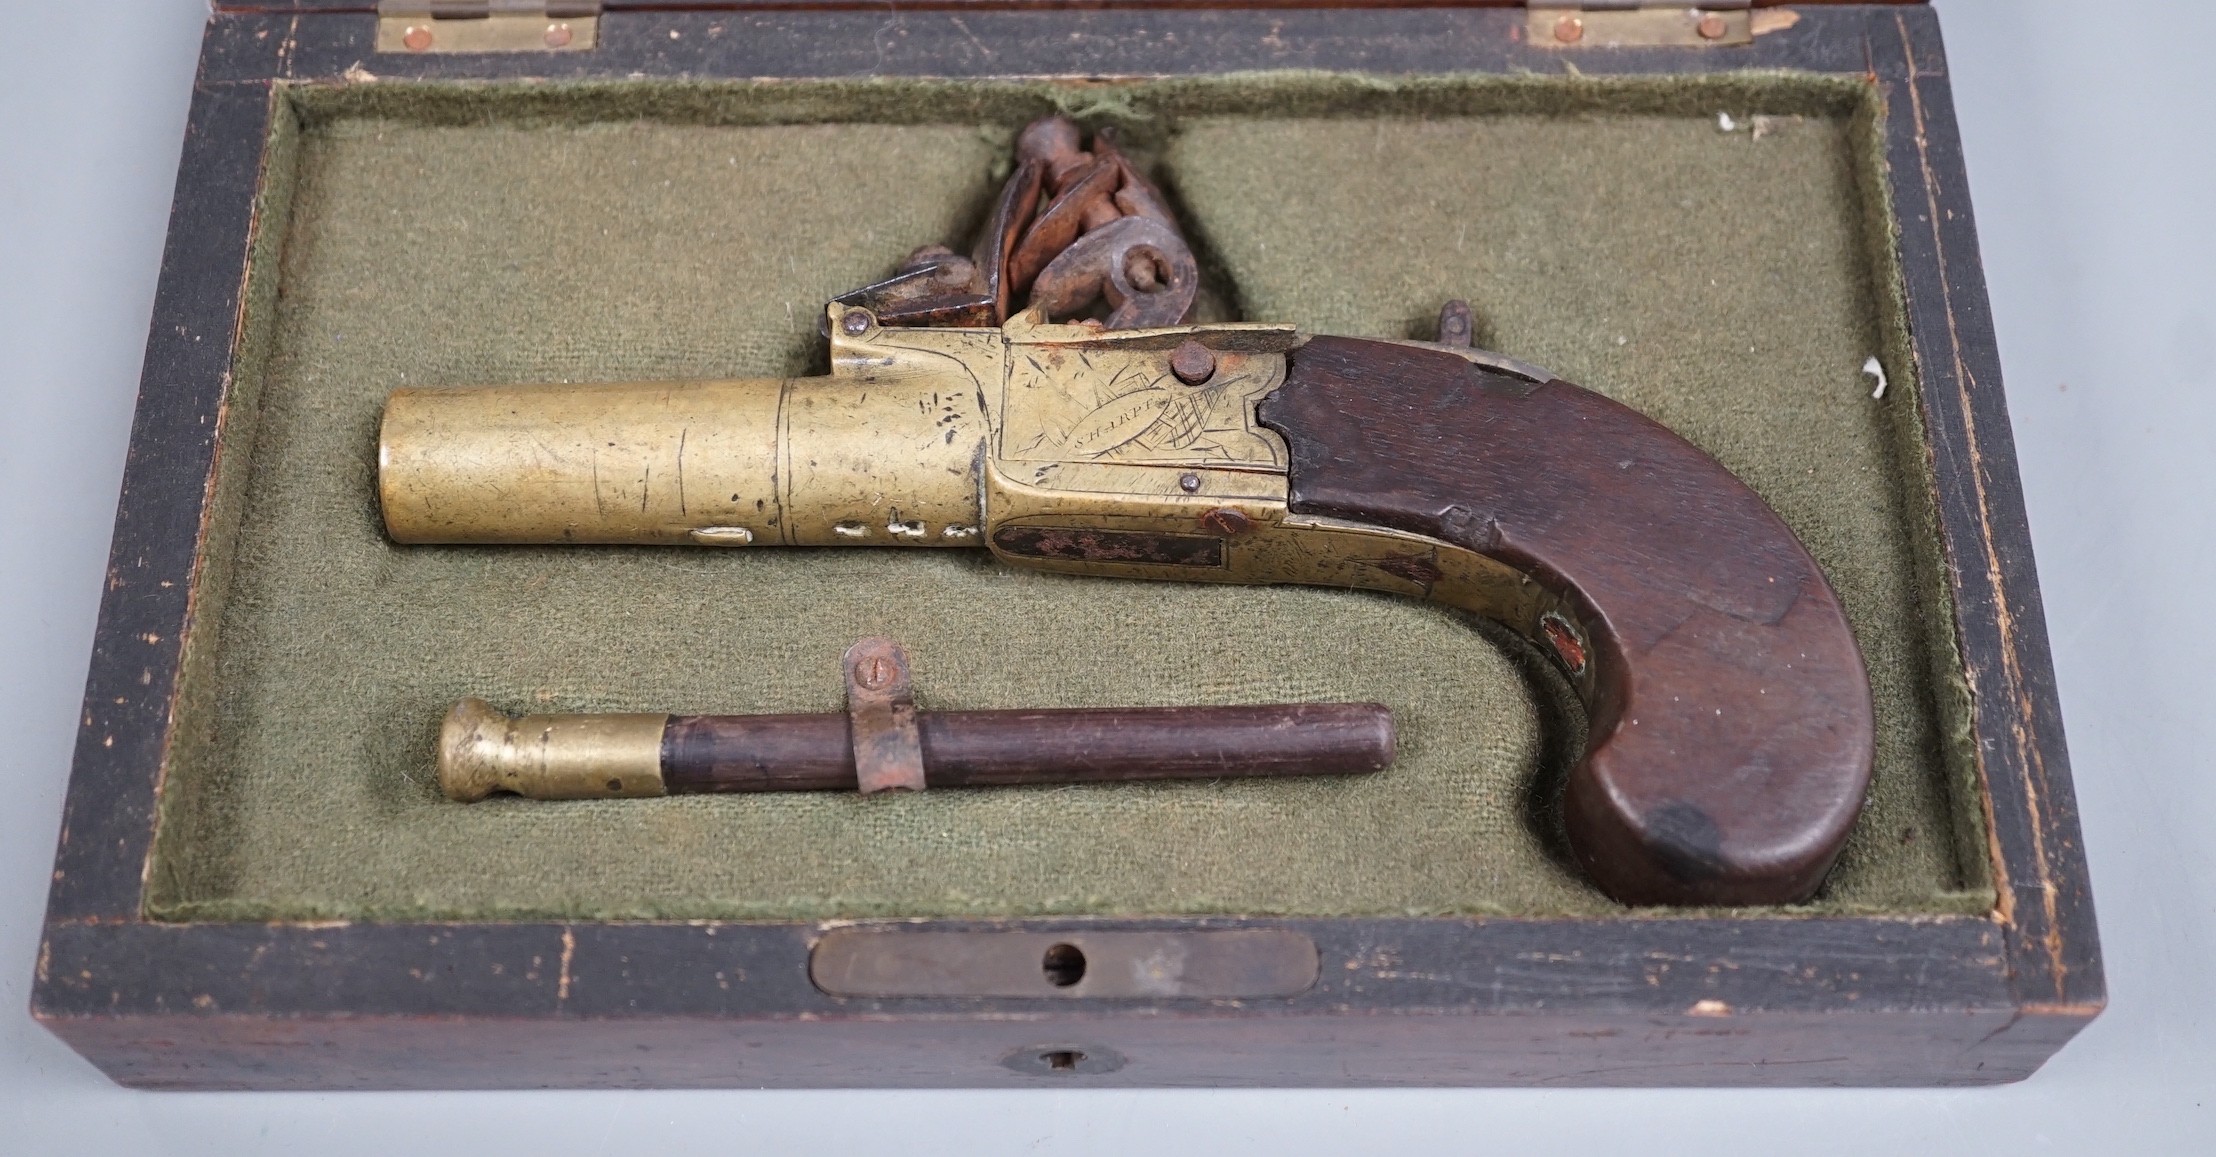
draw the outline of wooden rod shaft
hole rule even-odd
[[[1327,703],[1218,707],[1025,710],[928,712],[917,715],[927,785],[934,788],[1169,779],[1366,773],[1384,769],[1394,758],[1395,732],[1390,710],[1378,704]],[[844,715],[672,716],[663,735],[662,780],[669,794],[728,792],[856,789],[856,777],[848,721]]]

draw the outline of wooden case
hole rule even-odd
[[[2038,592],[1936,16],[1922,5],[1805,5],[1787,28],[1735,47],[1591,48],[1572,60],[1589,77],[1779,69],[1858,78],[1880,91],[1884,169],[1946,580],[1951,590],[1997,904],[1983,915],[1281,918],[1221,916],[891,920],[896,930],[1090,934],[1272,929],[1312,940],[1320,978],[1292,997],[1225,998],[833,997],[810,980],[810,950],[837,921],[178,922],[148,916],[149,867],[233,374],[250,305],[246,277],[279,88],[348,82],[366,69],[387,80],[841,77],[1171,77],[1284,69],[1439,74],[1561,70],[1560,53],[1528,42],[1529,13],[1504,7],[1045,6],[955,1],[891,13],[826,4],[605,4],[591,51],[456,55],[376,51],[379,16],[361,1],[218,4],[204,43],[38,967],[33,1009],[39,1020],[121,1083],[150,1088],[348,1088],[1197,1085],[1916,1085],[1997,1083],[2026,1077],[2101,1009],[2104,983]]]

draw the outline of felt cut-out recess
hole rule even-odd
[[[1025,574],[966,551],[396,547],[381,534],[373,485],[375,428],[383,396],[398,385],[768,376],[821,371],[819,308],[926,242],[966,243],[997,183],[1015,128],[1056,107],[1119,129],[1187,215],[1223,312],[1350,335],[1421,336],[1446,297],[1471,301],[1483,343],[1644,409],[1721,458],[1796,527],[1839,589],[1872,671],[1878,714],[1877,778],[1860,827],[1810,912],[1983,912],[1992,898],[1940,565],[1865,88],[1855,81],[1781,74],[1602,82],[1567,78],[1381,78],[1288,74],[1107,85],[927,82],[537,86],[372,84],[283,92],[252,274],[247,349],[235,377],[152,866],[149,911],[162,919],[794,918],[1030,914],[1599,915],[1619,910],[1582,881],[1561,851],[1549,794],[1580,738],[1561,686],[1519,644],[1443,609],[1358,592],[1131,583]],[[1397,712],[1402,750],[1389,773],[1352,779],[939,791],[883,798],[811,793],[572,803],[446,802],[431,781],[431,744],[443,711],[464,694],[513,710],[828,711],[840,708],[839,654],[872,632],[898,637],[912,654],[920,706],[930,708],[1379,700]],[[1861,366],[1875,354],[1893,385],[1874,400]]]

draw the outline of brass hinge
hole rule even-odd
[[[1787,10],[1752,11],[1752,0],[1713,0],[1700,6],[1660,3],[1655,0],[1588,0],[1575,6],[1542,2],[1528,3],[1526,34],[1531,45],[1548,48],[1641,47],[1700,47],[1750,44],[1756,35],[1790,26],[1799,16]]]
[[[379,0],[376,51],[383,53],[502,53],[588,50],[596,46],[601,0]]]

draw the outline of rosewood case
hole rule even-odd
[[[219,4],[204,43],[32,999],[39,1020],[121,1084],[168,1089],[881,1086],[1962,1085],[2023,1079],[2100,1011],[2105,987],[2044,625],[1936,15],[1923,5],[1805,5],[1748,44],[1580,49],[1569,62],[1594,85],[1655,76],[1717,82],[1780,70],[1869,86],[1905,346],[1912,357],[1929,549],[1951,610],[1951,678],[1966,690],[1967,822],[1982,834],[1990,907],[1949,913],[1599,910],[1559,916],[1214,913],[973,916],[860,912],[815,918],[176,917],[150,870],[177,752],[188,641],[220,542],[213,481],[239,435],[231,390],[259,308],[248,266],[269,225],[274,142],[294,90],[425,83],[1060,78],[1075,86],[1262,73],[1412,76],[1565,75],[1563,49],[1530,43],[1528,13],[1514,8],[1043,7],[966,4],[886,14],[820,5],[604,5],[590,50],[485,54],[378,51],[379,17],[363,2]],[[542,100],[559,103],[581,89],[546,83]]]

